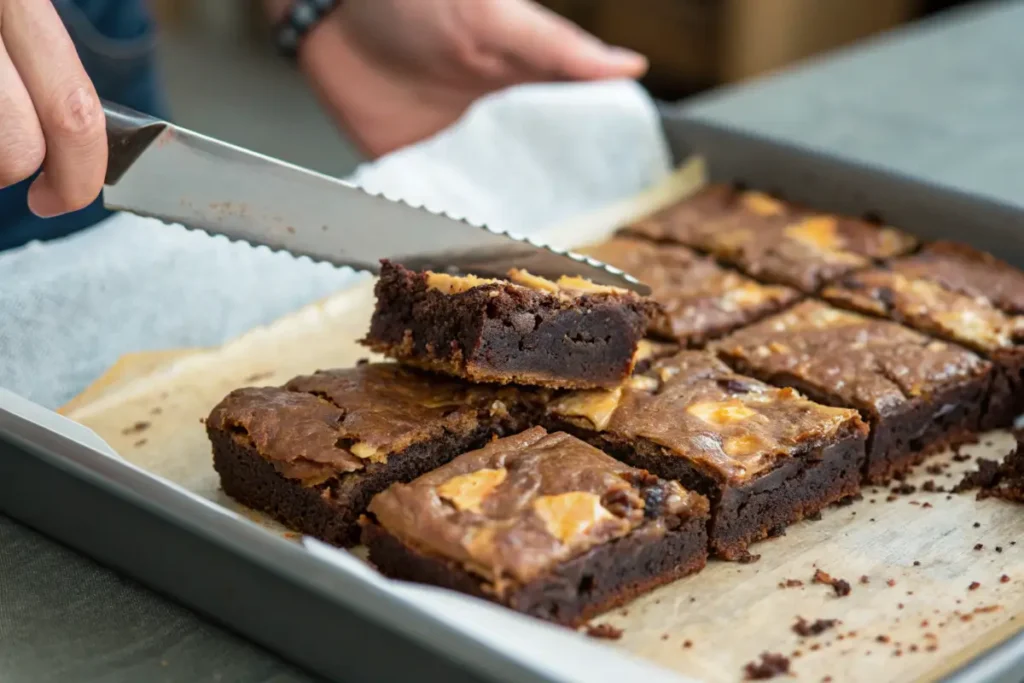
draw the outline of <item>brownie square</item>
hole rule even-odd
[[[961,243],[941,241],[927,245],[918,253],[908,257],[894,260],[891,265],[893,269],[907,276],[936,282],[948,289],[968,296],[987,299],[999,310],[1012,315],[1024,315],[1024,272],[990,254]]]
[[[337,545],[349,546],[358,542],[358,517],[366,508],[372,496],[396,481],[408,481],[482,444],[493,435],[517,432],[531,420],[525,394],[498,387],[479,387],[436,378],[388,362],[322,372],[293,379],[283,387],[245,388],[231,392],[210,414],[205,425],[213,447],[214,465],[226,494],[248,506],[267,513],[289,527]]]
[[[847,272],[871,265],[873,261],[905,254],[915,247],[917,240],[903,232],[850,217],[820,214],[801,206],[781,201],[759,192],[742,191],[728,186],[711,186],[677,205],[627,228],[627,232],[665,241],[675,242],[710,253],[717,259],[735,266],[758,280],[791,286],[808,293],[816,292],[824,284]]]
[[[645,239],[620,236],[588,249],[589,255],[629,273],[652,288],[652,298],[662,307],[652,318],[648,334],[658,338],[675,340],[686,347],[699,347],[708,341],[779,310],[794,302],[801,295],[795,290],[783,286],[763,285],[734,271],[721,267],[712,259],[681,245],[655,243]]]
[[[506,281],[410,270],[384,261],[376,288],[377,304],[364,345],[407,364],[479,382],[508,383],[554,387],[590,387],[613,386],[631,374],[636,351],[654,307],[653,302],[626,290],[596,285],[580,278],[562,278],[556,283],[514,269]]]
[[[538,427],[465,454],[408,484],[395,484],[372,500],[364,525],[363,540],[369,549],[369,559],[386,576],[437,585],[483,598],[535,617],[574,626],[666,582],[700,570],[707,561],[707,499],[678,485],[625,465],[565,433],[549,434]]]
[[[831,407],[809,401],[790,388],[779,389],[736,373],[709,353],[688,350],[657,362],[649,372],[635,377],[618,389],[569,392],[549,403],[546,420],[549,428],[558,428],[577,435],[628,464],[648,470],[661,477],[680,481],[684,487],[708,496],[713,510],[708,534],[712,551],[720,557],[733,560],[748,557],[747,545],[778,532],[787,526],[859,491],[868,430],[856,410]]]
[[[738,331],[714,344],[714,351],[740,371],[776,385],[793,387],[820,403],[857,409],[872,426],[865,472],[866,481],[878,484],[911,467],[929,452],[967,439],[977,430],[992,374],[991,364],[963,347],[930,338],[896,323],[847,312],[817,301],[805,301],[782,313]]]
[[[965,295],[946,287],[938,281],[921,278],[885,267],[849,274],[823,291],[823,296],[836,305],[894,320],[920,331],[970,348],[991,360],[995,366],[993,383],[984,408],[983,430],[1011,426],[1024,407],[1024,316],[1005,314],[984,297]]]

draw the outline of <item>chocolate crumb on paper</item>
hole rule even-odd
[[[148,429],[152,424],[148,421],[137,421],[132,425],[123,429],[122,432],[123,435],[139,434]]]
[[[746,680],[765,680],[790,673],[790,660],[782,654],[765,652],[760,655],[760,662],[751,662],[746,665],[744,669]]]
[[[832,628],[838,623],[838,619],[818,619],[811,622],[798,615],[796,623],[792,626],[792,630],[800,636],[807,637],[818,635]]]
[[[799,587],[804,585],[804,581],[797,579],[787,579],[787,580],[779,582],[778,587],[783,589],[786,588],[790,588]]]
[[[974,581],[968,586],[968,590],[972,591],[976,590],[980,587],[980,583],[976,581]]]
[[[844,597],[850,594],[851,590],[850,584],[846,581],[838,578],[834,578],[829,574],[821,569],[817,569],[812,580],[813,582],[832,586],[835,592],[838,597]]]
[[[587,625],[586,630],[586,635],[593,638],[613,640],[617,640],[621,638],[623,634],[623,630],[615,627],[607,623],[602,623],[594,625]]]

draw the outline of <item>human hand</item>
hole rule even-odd
[[[33,182],[28,193],[29,208],[39,216],[52,216],[84,208],[96,198],[102,188],[107,162],[105,120],[98,96],[78,57],[76,50],[51,0],[0,0],[0,189],[28,179],[42,166],[42,172]]]
[[[647,69],[646,58],[636,53],[604,44],[569,21],[529,0],[347,0],[308,35],[299,55],[300,63],[327,109],[364,152],[375,157],[430,136],[456,121],[475,100],[490,92],[516,84],[544,81],[569,81],[640,77]],[[288,5],[287,0],[268,0],[272,15],[279,16]]]

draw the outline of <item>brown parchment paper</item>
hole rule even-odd
[[[934,680],[1018,631],[1024,619],[1024,509],[993,500],[975,501],[973,494],[921,493],[924,480],[949,489],[972,462],[956,462],[949,452],[929,460],[929,464],[950,466],[937,475],[922,470],[908,482],[919,490],[898,496],[883,488],[867,488],[857,503],[824,511],[821,520],[791,526],[784,536],[754,546],[761,559],[749,565],[712,561],[701,574],[673,583],[597,620],[625,629],[621,640],[607,642],[672,669],[709,681],[740,681],[744,665],[763,652],[781,653],[791,658],[791,670],[799,680],[880,681]],[[355,342],[365,332],[372,309],[372,280],[368,280],[215,349],[132,355],[61,412],[96,431],[127,460],[285,534],[281,526],[232,502],[220,492],[201,420],[228,391],[243,385],[280,384],[295,375],[321,368],[348,366],[369,354]],[[563,247],[594,243],[631,218],[641,216],[691,192],[703,181],[703,166],[696,161],[642,195],[553,228],[547,239]],[[1001,432],[983,435],[978,444],[960,449],[963,455],[1000,458],[1014,445],[1011,435]],[[791,629],[797,618],[841,620],[839,624],[815,637],[801,638]],[[811,582],[817,567],[851,584],[851,594],[840,598],[830,586]]]

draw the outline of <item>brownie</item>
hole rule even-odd
[[[512,270],[507,281],[415,271],[384,261],[376,288],[377,304],[364,345],[409,365],[481,382],[506,383],[576,388],[614,386],[630,375],[638,345],[643,337],[655,304],[627,290],[596,285],[584,279],[563,277],[557,283],[520,271]]]
[[[526,393],[498,387],[473,386],[457,381],[425,377],[423,373],[386,362],[294,378],[283,387],[242,388],[230,393],[211,413],[205,424],[213,447],[214,465],[226,493],[243,504],[265,512],[294,529],[337,545],[348,546],[358,542],[358,516],[365,510],[372,496],[396,481],[408,481],[486,442],[492,435],[516,432],[532,420]]]
[[[687,347],[699,347],[709,340],[777,311],[794,302],[801,295],[795,290],[783,286],[763,285],[734,271],[721,267],[712,259],[681,245],[659,244],[645,240],[621,235],[587,250],[589,255],[629,273],[652,288],[652,296],[662,307],[652,318],[648,334],[658,338],[675,340]]]
[[[836,305],[894,320],[920,331],[971,348],[992,361],[994,365],[993,383],[986,403],[981,428],[986,429],[1011,426],[1024,407],[1024,317],[1003,312],[984,297],[967,295],[948,288],[936,280],[926,279],[888,268],[876,268],[847,275],[823,291],[823,296]]]
[[[363,541],[369,547],[369,559],[386,576],[437,585],[487,599],[532,616],[573,626],[659,585],[700,570],[706,564],[708,501],[675,483],[625,465],[570,435],[534,428],[466,454],[408,484],[395,484],[372,500],[364,523]]]
[[[818,402],[857,409],[872,426],[865,471],[866,481],[873,483],[883,482],[920,461],[929,452],[966,439],[978,429],[992,374],[991,364],[969,350],[947,342],[935,340],[899,324],[846,311],[815,301],[805,301],[785,312],[751,325],[715,343],[713,349],[739,371],[777,385],[793,387]]]
[[[941,241],[926,245],[918,254],[891,262],[892,268],[905,275],[940,283],[948,289],[973,297],[985,298],[1001,311],[1013,315],[1024,315],[1024,272],[990,254],[961,243]]]
[[[677,205],[627,228],[627,232],[659,240],[678,243],[707,252],[722,261],[735,266],[758,280],[791,286],[808,293],[816,292],[824,284],[847,272],[871,265],[873,261],[906,254],[917,245],[914,238],[898,230],[850,217],[820,214],[801,206],[781,201],[759,192],[751,192],[719,185],[708,187]]]
[[[754,379],[738,375],[708,352],[684,351],[671,358],[658,361],[651,370],[617,389],[568,392],[548,404],[547,425],[579,436],[626,463],[649,470],[658,476],[679,481],[687,488],[707,496],[713,506],[708,538],[714,554],[727,559],[745,559],[749,544],[781,531],[784,527],[858,492],[868,430],[856,410],[824,406],[808,400],[792,389],[772,387]]]

